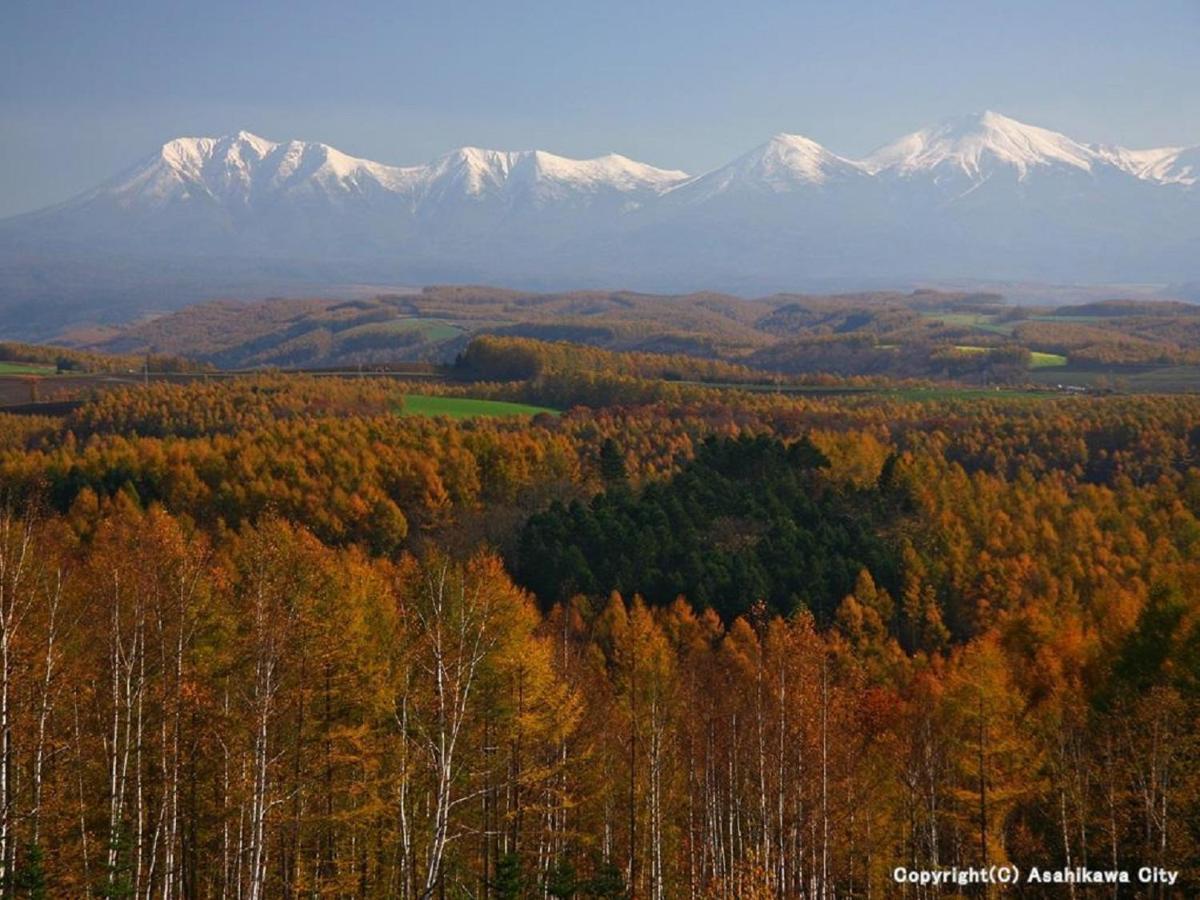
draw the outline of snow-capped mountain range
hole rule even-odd
[[[1086,282],[1195,280],[1200,274],[1200,146],[1138,150],[1080,143],[1062,134],[988,112],[953,118],[905,136],[862,159],[846,158],[800,135],[781,134],[724,166],[695,176],[610,155],[580,161],[537,150],[513,152],[463,147],[424,165],[398,166],[355,158],[322,143],[271,141],[246,132],[215,138],[179,138],[106,183],[64,203],[0,222],[0,295],[11,298],[14,259],[28,300],[30,272],[66,259],[117,265],[135,279],[160,262],[202,280],[208,265],[222,272],[262,268],[307,279],[318,265],[322,280],[474,280],[576,287],[787,289],[824,279],[968,278]]]
[[[352,198],[391,197],[401,202],[413,211],[461,196],[477,197],[501,193],[541,203],[611,194],[636,196],[655,194],[687,178],[687,173],[661,170],[614,154],[590,160],[574,160],[541,151],[506,152],[464,146],[426,165],[399,167],[351,157],[326,144],[295,141],[276,143],[244,131],[220,138],[179,138],[166,143],[160,151],[122,175],[68,204],[73,206],[107,200],[125,207],[161,208],[178,203],[211,201],[233,209],[282,198],[322,198],[332,203],[348,203]]]

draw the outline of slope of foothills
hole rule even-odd
[[[779,393],[662,374],[660,356],[481,337],[463,357],[483,380],[467,382],[264,374],[110,389],[63,417],[0,415],[0,680],[0,875],[14,896],[725,898],[935,896],[938,890],[893,884],[891,869],[998,864],[1178,869],[1186,886],[1200,877],[1200,397],[907,391]],[[411,393],[531,403],[560,413],[472,418],[400,416]]]
[[[716,361],[735,380],[781,376],[794,379],[822,375],[931,379],[977,386],[1041,384],[1155,390],[1185,390],[1200,387],[1200,306],[1172,301],[1106,300],[1055,306],[1013,305],[997,294],[923,290],[907,293],[890,291],[837,295],[782,294],[751,300],[715,293],[667,295],[593,291],[542,294],[485,287],[442,286],[402,295],[385,295],[349,300],[318,299],[204,303],[117,329],[75,328],[58,336],[60,344],[96,353],[193,359],[193,366],[337,368],[377,367],[403,362],[443,366],[453,362],[480,335],[589,345],[602,349],[694,358],[683,368],[698,368],[701,358]],[[663,364],[666,374],[680,369],[677,359]]]

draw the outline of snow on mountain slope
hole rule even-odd
[[[1195,147],[1175,148],[1142,152],[1144,164],[1138,174],[1142,178],[1164,184],[1176,184],[1192,186],[1200,182],[1200,145]]]
[[[614,153],[592,159],[576,160],[541,151],[532,151],[529,155],[540,178],[551,182],[596,188],[609,187],[620,190],[639,190],[643,189],[664,190],[688,178],[688,173],[678,170],[663,170]]]
[[[325,144],[295,141],[275,145],[263,161],[260,182],[254,186],[261,193],[286,193],[290,191],[359,194],[370,189],[394,192],[402,191],[420,176],[420,167],[404,168],[386,165],[349,156]]]
[[[1150,180],[1161,180],[1152,173],[1164,162],[1180,152],[1180,148],[1162,148],[1138,150],[1111,145],[1096,145],[1091,148],[1098,158],[1124,172],[1139,178]]]
[[[873,174],[891,174],[911,179],[927,173],[942,174],[960,174],[976,180],[985,178],[999,167],[1013,169],[1022,181],[1036,168],[1061,167],[1090,172],[1098,157],[1092,150],[1059,133],[1022,123],[997,113],[987,112],[948,119],[936,126],[915,132],[881,148],[863,160],[863,166]]]
[[[559,201],[585,204],[591,198],[606,194],[628,196],[636,201],[654,196],[687,179],[685,172],[659,169],[615,154],[584,160],[571,159],[542,151],[500,151],[464,146],[425,166],[414,169],[410,190],[418,205],[470,198],[479,201],[504,197],[510,202],[523,198],[538,204]]]
[[[1143,180],[1165,185],[1175,185],[1192,186],[1200,182],[1200,146],[1186,147],[1170,147],[1141,150],[1133,150],[1117,146],[1101,145],[1094,148],[1097,155],[1123,171]]]
[[[726,194],[785,194],[804,189],[862,178],[867,174],[862,165],[834,154],[816,142],[800,135],[782,133],[725,166],[671,189],[672,193],[689,202],[702,202]]]
[[[531,151],[522,155],[512,173],[513,182],[520,184],[523,190],[531,193],[536,203],[544,204],[567,199],[572,196],[579,198],[591,198],[607,195],[622,196],[632,203],[644,202],[687,180],[687,173],[677,170],[664,170],[615,154],[584,160],[576,160],[541,151]]]
[[[180,138],[166,143],[158,154],[94,192],[78,199],[85,202],[106,196],[127,207],[137,204],[156,206],[202,198],[239,206],[269,197],[323,195],[326,199],[381,191],[407,200],[414,209],[424,203],[464,197],[478,198],[506,192],[516,186],[544,185],[546,194],[560,197],[573,193],[585,196],[607,191],[622,194],[655,194],[687,178],[686,173],[659,169],[614,154],[589,160],[575,160],[540,151],[499,151],[470,147],[459,148],[425,165],[397,167],[352,157],[322,143],[294,141],[276,143],[245,132],[219,138]]]
[[[219,138],[179,138],[165,143],[159,152],[96,189],[55,208],[62,209],[108,203],[127,210],[151,210],[191,202],[208,202],[236,210],[267,196],[320,193],[329,196],[360,193],[368,187],[394,191],[413,178],[411,171],[350,157],[325,144],[294,141],[278,144],[244,131]]]
[[[203,198],[228,200],[239,194],[245,197],[252,179],[252,172],[274,145],[245,132],[221,138],[179,138],[164,144],[159,152],[94,190],[64,204],[83,206],[109,199],[125,209],[140,205],[152,208]]]

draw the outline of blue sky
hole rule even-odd
[[[701,171],[727,161],[781,130],[803,134],[849,156],[947,116],[990,108],[1086,140],[1145,146],[1200,143],[1200,0],[1099,0],[863,2],[537,2],[230,2],[4,0],[0,5],[0,216],[62,200],[134,162],[173,136],[251,130],[270,138],[323,140],[353,154],[393,163],[417,163],[464,143],[512,150],[537,147],[579,157],[615,151],[659,165]]]

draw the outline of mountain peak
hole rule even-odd
[[[530,153],[536,178],[564,184],[571,184],[593,190],[601,186],[613,187],[623,191],[643,189],[658,191],[687,179],[687,174],[681,171],[660,169],[615,153],[587,159],[575,159],[540,150]]]
[[[158,155],[161,160],[181,173],[195,175],[205,166],[217,159],[235,163],[256,162],[262,159],[279,145],[245,130],[217,137],[179,137],[163,143]]]
[[[763,147],[794,148],[812,152],[827,152],[821,144],[803,135],[793,133],[779,132],[771,137]]]
[[[240,142],[244,142],[259,146],[273,146],[272,142],[247,130],[242,129],[232,136],[233,139]]]
[[[934,170],[960,173],[974,180],[982,180],[998,167],[1016,170],[1019,180],[1024,180],[1032,169],[1048,166],[1062,166],[1090,172],[1097,155],[1091,150],[1060,133],[1024,123],[994,111],[987,111],[948,118],[936,125],[907,135],[871,154],[863,163],[872,174],[891,170],[903,176]]]
[[[969,113],[948,117],[940,122],[940,126],[959,129],[965,133],[978,130],[997,129],[1021,129],[1033,127],[993,110],[988,109],[981,112]]]
[[[743,176],[753,177],[769,184],[775,190],[786,190],[795,183],[821,184],[833,178],[858,172],[857,164],[834,153],[815,141],[800,134],[778,133],[764,144],[737,160],[731,165]]]
[[[705,202],[720,197],[745,197],[780,195],[822,187],[829,183],[841,182],[863,176],[864,172],[859,164],[835,154],[817,142],[802,135],[782,132],[728,164],[672,187],[668,192],[674,202],[692,204]]]
[[[434,181],[456,182],[470,194],[476,195],[495,190],[503,190],[510,184],[555,186],[591,194],[604,189],[612,189],[622,193],[637,191],[659,192],[688,178],[685,172],[658,169],[617,154],[610,154],[589,159],[576,159],[541,150],[502,151],[473,147],[461,147],[441,157],[426,167]]]

